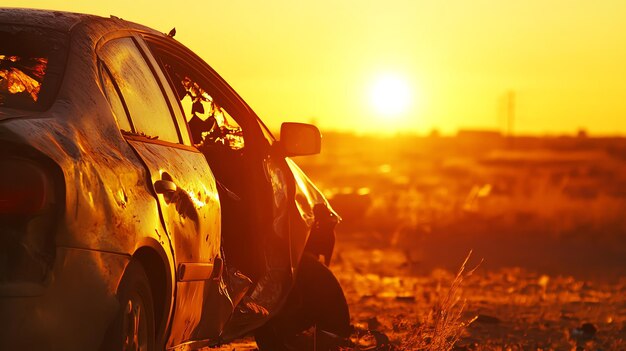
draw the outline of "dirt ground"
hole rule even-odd
[[[575,278],[571,276],[541,274],[518,267],[490,270],[487,263],[475,257],[467,264],[472,267],[481,263],[473,274],[464,280],[458,295],[465,305],[460,322],[474,321],[465,328],[454,350],[626,350],[626,277],[596,281]],[[352,324],[358,329],[379,331],[388,337],[393,350],[416,350],[422,340],[419,331],[431,310],[448,291],[456,272],[450,269],[434,268],[427,274],[419,272],[408,264],[404,251],[392,248],[382,249],[369,247],[356,235],[345,234],[339,241],[332,268],[344,288],[352,316]],[[256,350],[254,339],[248,338],[223,346],[218,350]],[[583,327],[586,323],[594,327],[588,333]],[[459,257],[458,264],[462,263],[464,257]]]
[[[461,321],[474,321],[464,330],[455,350],[571,350],[576,348],[588,350],[626,350],[626,277],[597,281],[577,279],[570,276],[541,274],[518,267],[493,269],[488,269],[488,262],[482,262],[472,275],[465,279],[458,294],[461,300],[466,302]],[[398,349],[414,350],[420,337],[416,333],[439,298],[447,293],[456,272],[435,267],[429,274],[415,274],[413,269],[408,265],[404,252],[396,249],[373,249],[350,243],[340,243],[339,253],[333,269],[341,282],[350,305],[353,322],[357,327],[382,331]],[[584,332],[587,323],[592,325],[596,332]],[[470,260],[470,266],[479,264],[475,258]],[[459,257],[459,266],[464,258]]]
[[[465,302],[461,322],[473,321],[464,330],[454,350],[626,350],[626,278],[596,281],[575,278],[571,276],[541,274],[518,267],[489,270],[487,261],[480,263],[476,257],[470,259],[469,266],[480,264],[473,274],[464,280],[458,296]],[[352,317],[352,323],[357,329],[379,331],[389,338],[393,350],[415,350],[422,339],[419,333],[421,324],[426,323],[427,316],[442,295],[447,293],[456,271],[434,267],[429,274],[417,273],[407,262],[406,254],[402,250],[367,247],[358,235],[345,235],[338,245],[332,268],[344,288]],[[249,338],[223,347],[218,350],[256,350],[254,341]],[[588,333],[582,325],[594,326]],[[464,258],[459,257],[459,266]]]

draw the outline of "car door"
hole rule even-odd
[[[148,169],[150,181],[153,185],[163,221],[174,252],[176,290],[170,334],[167,346],[172,347],[186,342],[219,336],[222,326],[232,310],[227,294],[223,293],[220,281],[221,260],[219,256],[220,248],[220,207],[215,179],[202,154],[190,144],[190,137],[182,116],[177,115],[171,104],[171,92],[162,83],[163,76],[139,38],[127,36],[110,40],[99,47],[98,55],[103,64],[103,73],[111,80],[120,96],[124,110],[129,118],[127,128],[132,129],[124,132],[127,141],[133,147]],[[202,317],[209,314],[220,320],[201,324]],[[213,299],[219,300],[211,304],[206,302]]]
[[[233,193],[239,198],[236,211],[240,216],[234,219],[223,215],[223,243],[226,266],[234,266],[257,283],[250,295],[255,301],[270,311],[274,310],[288,291],[292,280],[289,228],[289,198],[293,198],[293,179],[283,157],[272,155],[272,147],[257,122],[255,114],[224,80],[198,57],[174,41],[148,36],[147,40],[153,53],[157,57],[178,93],[182,108],[187,116],[193,137],[200,134],[194,131],[194,125],[203,126],[211,119],[215,120],[219,133],[204,133],[205,139],[194,140],[203,151],[222,189],[229,189],[225,193]],[[222,196],[224,213],[233,213],[227,194]],[[241,129],[242,134],[233,133],[233,129]],[[239,235],[247,231],[249,235]]]

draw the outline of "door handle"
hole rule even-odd
[[[164,194],[164,195],[173,193],[177,190],[177,186],[173,181],[169,180],[156,180],[154,184],[154,188],[156,193],[159,194]]]

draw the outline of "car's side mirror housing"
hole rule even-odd
[[[290,122],[286,122],[281,125],[280,142],[282,149],[286,156],[297,156],[312,155],[320,153],[321,149],[321,134],[319,130],[316,126],[310,124]]]

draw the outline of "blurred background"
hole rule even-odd
[[[338,245],[332,267],[346,292],[355,325],[385,332],[400,350],[430,349],[433,340],[460,338],[453,350],[623,350],[626,344],[626,140],[622,137],[591,137],[582,129],[577,135],[547,136],[510,136],[498,130],[460,130],[455,136],[443,136],[438,133],[422,136],[399,134],[391,137],[367,136],[342,133],[325,133],[323,154],[296,160],[326,194],[343,219],[337,230]],[[463,272],[456,274],[470,251],[471,255]]]
[[[483,267],[490,269],[514,266],[522,266],[542,273],[567,274],[583,278],[604,278],[625,276],[626,267],[626,139],[618,137],[589,137],[581,131],[580,135],[555,137],[519,136],[504,136],[496,131],[462,130],[456,135],[375,137],[327,132],[324,136],[324,152],[319,156],[300,158],[298,162],[323,190],[344,220],[339,227],[340,236],[355,238],[355,244],[391,249],[398,252],[416,272],[424,273],[437,266],[454,268],[470,249],[485,260]]]

